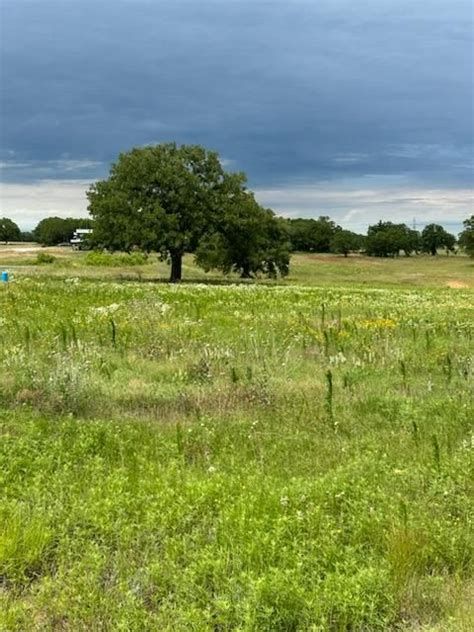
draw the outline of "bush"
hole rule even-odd
[[[46,253],[39,253],[36,258],[36,263],[39,264],[50,264],[55,262],[56,261],[56,257],[50,254]]]
[[[85,261],[86,265],[107,267],[136,266],[147,264],[148,259],[148,254],[140,252],[128,253],[112,253],[93,251],[86,256]]]

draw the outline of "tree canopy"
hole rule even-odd
[[[319,252],[330,252],[331,246],[331,242],[335,234],[343,229],[327,216],[321,216],[317,219],[297,218],[287,220],[287,226],[291,244],[292,250],[296,251]]]
[[[331,239],[330,246],[331,252],[342,254],[346,257],[351,252],[359,251],[363,246],[365,237],[348,230],[337,230]]]
[[[406,256],[410,256],[414,252],[418,252],[420,247],[420,236],[418,232],[410,228],[405,224],[396,224],[389,221],[379,221],[377,224],[369,226],[366,241],[366,253],[370,256],[391,257],[399,255],[400,251],[404,252]]]
[[[451,234],[449,233],[440,225],[432,223],[426,226],[422,232],[421,237],[422,251],[435,256],[440,248],[444,248],[448,251],[453,250],[457,239]]]
[[[463,222],[464,230],[460,233],[459,238],[459,245],[469,256],[474,257],[474,215],[470,215],[472,216]]]
[[[220,250],[220,260],[207,258],[205,266],[227,268],[227,261],[236,257],[228,253],[223,257],[222,249],[229,244],[228,235],[239,228],[244,230],[245,222],[237,219],[239,211],[262,216],[257,204],[250,205],[248,193],[245,188],[246,178],[243,173],[226,173],[217,153],[196,145],[178,146],[173,142],[158,145],[136,148],[120,155],[116,163],[112,165],[109,178],[94,184],[88,192],[89,210],[94,220],[94,243],[113,250],[129,250],[136,246],[146,251],[158,251],[163,258],[171,262],[170,281],[179,281],[182,276],[182,258],[185,252],[195,252],[200,244],[200,260],[204,265],[203,238],[210,245],[212,240],[215,251]],[[260,262],[260,268],[270,273],[271,265]],[[240,263],[234,260],[232,265],[239,267]],[[252,258],[251,270],[256,268]]]
[[[21,232],[17,224],[10,219],[5,217],[0,219],[0,241],[7,243],[13,241],[20,241],[21,237]]]
[[[203,237],[199,244],[196,254],[196,262],[206,270],[218,269],[226,273],[233,271],[238,272],[242,278],[248,278],[260,272],[270,277],[287,276],[289,269],[289,242],[284,220],[275,217],[273,212],[258,205],[252,194],[246,193],[230,205],[215,231]]]

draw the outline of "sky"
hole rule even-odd
[[[473,7],[470,0],[135,0],[0,0],[0,157],[1,175],[0,216],[12,217],[23,229],[32,228],[43,216],[87,216],[86,189],[97,179],[105,178],[117,155],[134,147],[163,142],[197,143],[218,151],[227,170],[244,171],[259,202],[290,218],[328,215],[346,228],[361,231],[379,219],[404,222],[419,228],[434,221],[457,233],[463,219],[472,214],[473,138]]]

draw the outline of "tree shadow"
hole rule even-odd
[[[228,278],[184,278],[178,282],[170,282],[168,278],[160,277],[153,278],[147,277],[142,277],[139,275],[121,275],[113,279],[116,281],[147,283],[161,285],[195,285],[218,286],[229,286],[240,285],[244,286],[263,285],[267,285],[271,286],[284,284],[284,280],[278,279],[252,278],[253,279]]]
[[[102,283],[106,282],[119,283],[127,283],[131,282],[135,283],[174,286],[202,285],[209,286],[247,286],[262,285],[269,286],[288,285],[287,279],[279,279],[255,278],[248,279],[210,277],[212,278],[184,278],[178,282],[170,282],[169,277],[153,277],[147,276],[137,273],[129,272],[131,273],[118,273],[115,275],[95,275],[82,273],[77,275],[77,278],[91,282]],[[61,281],[69,277],[59,275],[50,277]],[[74,276],[73,270],[69,270],[70,276]]]

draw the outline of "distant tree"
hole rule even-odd
[[[90,212],[96,223],[94,229],[94,242],[113,250],[128,251],[136,246],[146,251],[155,250],[171,263],[170,282],[180,281],[182,276],[182,259],[185,252],[193,252],[204,235],[213,231],[221,216],[225,214],[227,206],[244,191],[245,174],[225,172],[217,154],[200,146],[177,146],[174,142],[138,148],[122,154],[112,166],[109,178],[92,186],[88,193]]]
[[[0,219],[0,241],[7,243],[13,241],[19,241],[21,236],[21,232],[17,224],[10,219],[5,217]]]
[[[35,237],[33,231],[21,231],[20,241],[25,242],[33,242],[35,241]]]
[[[421,236],[421,243],[423,252],[425,252],[435,256],[440,248],[444,248],[448,251],[453,251],[456,241],[454,236],[446,231],[441,225],[433,224],[428,224],[423,230]]]
[[[373,233],[368,234],[366,242],[366,254],[370,256],[386,257],[398,255],[399,249],[398,245],[395,241],[392,234],[388,231],[378,231]]]
[[[379,221],[378,223],[369,227],[366,242],[366,253],[370,256],[379,256],[383,257],[394,256],[398,256],[401,250],[409,257],[413,252],[418,252],[420,248],[420,236],[418,232],[410,228],[404,224],[395,224],[389,221],[385,222]]]
[[[470,257],[474,257],[474,215],[470,215],[472,216],[463,222],[464,230],[460,233],[459,238],[459,245]]]
[[[347,257],[350,252],[360,251],[363,241],[363,236],[357,234],[348,230],[338,230],[333,236],[330,243],[331,252],[342,254]]]
[[[415,230],[410,228],[404,224],[397,224],[398,230],[400,250],[404,252],[406,256],[410,256],[413,252],[418,253],[421,248],[421,237],[419,232]]]
[[[312,218],[310,219],[300,218],[288,220],[288,231],[290,238],[292,250],[296,251],[311,252],[329,252],[331,247],[331,241],[337,231],[343,230],[332,220],[326,216],[321,216],[317,219]]]
[[[51,246],[70,241],[76,228],[93,228],[93,220],[85,218],[71,218],[49,217],[40,221],[33,232],[35,239],[39,243],[46,246]]]
[[[238,272],[242,278],[249,278],[260,273],[270,277],[287,276],[289,269],[289,242],[284,220],[277,218],[271,210],[260,207],[251,194],[245,193],[242,198],[229,207],[216,230],[202,238],[196,252],[196,262],[206,270],[218,269],[227,274],[232,271]]]

